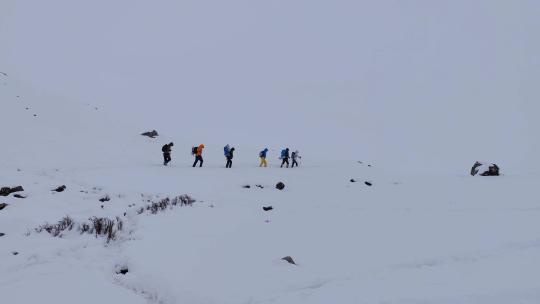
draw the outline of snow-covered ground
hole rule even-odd
[[[5,85],[0,97],[10,116],[1,126],[7,131],[3,140],[22,144],[2,146],[1,186],[23,185],[27,198],[1,197],[0,202],[10,204],[0,212],[0,266],[0,293],[5,303],[114,303],[511,303],[538,303],[540,299],[538,266],[540,262],[539,203],[534,194],[540,181],[537,176],[507,172],[503,177],[470,177],[464,167],[461,173],[403,173],[365,160],[317,161],[306,156],[301,168],[284,169],[278,168],[277,151],[272,149],[269,168],[258,168],[257,147],[239,147],[233,169],[224,169],[220,146],[210,143],[204,168],[191,168],[190,143],[179,142],[174,146],[172,167],[161,166],[160,146],[171,138],[148,139],[121,125],[93,106],[65,103],[4,77]],[[125,227],[113,241],[71,231],[58,238],[33,230],[46,222],[55,223],[66,215],[81,223],[93,216],[123,219]],[[136,210],[151,200],[187,194],[198,200],[191,206],[178,207],[155,214],[137,214]],[[274,188],[279,180],[287,184],[283,192]],[[298,265],[292,265],[280,259],[290,255]],[[58,193],[51,190],[65,184],[66,191]],[[116,273],[124,266],[130,271],[124,275]],[[107,203],[98,200],[107,195],[112,199]],[[263,206],[273,206],[273,211],[263,212]],[[46,96],[49,101],[46,105],[38,102]]]
[[[325,303],[353,304],[477,304],[540,303],[540,201],[536,195],[540,180],[539,102],[540,2],[532,1],[457,0],[453,1],[344,1],[268,1],[218,0],[148,1],[2,0],[0,10],[0,187],[24,186],[23,197],[1,196],[0,225],[0,304],[52,303],[273,304]],[[94,217],[120,221],[124,224],[113,239],[79,232],[79,226]],[[190,206],[171,206],[155,214],[145,208],[150,204],[185,194],[197,200]],[[300,168],[279,168],[279,151],[286,145],[303,155]],[[469,176],[474,161],[499,164],[502,177]],[[38,229],[66,218],[72,218],[75,226],[56,237]],[[206,144],[204,168],[192,168],[191,146]],[[233,169],[224,169],[223,145],[236,146]],[[162,166],[161,145],[174,141],[171,166]],[[258,151],[269,147],[269,168],[258,168]],[[138,134],[157,128],[161,136],[151,139]],[[286,186],[282,192],[274,187],[281,180]],[[52,191],[65,184],[64,192]],[[290,256],[294,265],[282,259]]]

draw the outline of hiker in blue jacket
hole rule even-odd
[[[260,161],[260,166],[258,167],[267,167],[267,162],[266,157],[267,159],[267,153],[269,150],[270,149],[266,148],[264,150],[259,153]]]
[[[226,163],[226,168],[232,168],[232,161],[234,154],[235,149],[233,146],[231,149],[229,145],[228,145],[224,147],[224,154],[226,158],[227,162]]]
[[[286,163],[286,167],[289,168],[289,159],[290,157],[289,150],[290,152],[289,148],[285,148],[287,149],[282,150],[280,159],[282,159],[281,169]]]

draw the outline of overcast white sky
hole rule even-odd
[[[531,163],[540,151],[538,138],[540,105],[540,1],[462,0],[443,1],[281,0],[262,1],[184,0],[98,0],[88,1],[66,0],[0,0],[0,71],[79,102],[90,102],[140,122],[140,129],[155,128],[166,134],[196,142],[205,142],[298,147],[308,153],[316,149],[330,154],[343,153],[343,157],[386,159],[410,163],[421,161],[457,163],[486,158],[515,165]]]

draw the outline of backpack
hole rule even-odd
[[[262,158],[264,154],[264,153],[262,150],[259,154],[259,158],[260,156]]]
[[[167,144],[162,147],[162,151],[163,153],[168,152],[167,149],[168,144],[167,146]]]
[[[227,156],[230,154],[230,150],[229,145],[228,145],[224,147],[224,155]]]
[[[191,153],[192,155],[196,155],[197,153],[197,149],[199,148],[195,147],[192,147]]]
[[[286,149],[285,149],[281,151],[281,157],[282,159],[287,157],[287,153]]]

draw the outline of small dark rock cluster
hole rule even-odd
[[[62,192],[66,190],[68,188],[64,185],[63,185],[61,186],[60,186],[53,190],[53,191],[58,192]]]
[[[142,133],[141,135],[144,136],[151,137],[149,138],[154,138],[159,136],[158,132],[156,130],[152,130],[152,131]]]
[[[276,185],[276,189],[281,190],[283,190],[285,188],[285,184],[282,182],[278,182]]]
[[[24,191],[24,189],[22,186],[19,186],[11,188],[9,187],[4,187],[0,188],[0,196],[7,196],[11,194],[12,193]]]
[[[271,206],[267,206],[269,207],[263,207],[264,212],[265,211],[269,211],[273,210],[273,207]]]
[[[499,176],[500,174],[500,169],[498,165],[496,164],[491,164],[487,165],[477,161],[473,166],[471,169],[470,174],[473,176],[477,175],[477,174],[481,176]]]
[[[128,267],[122,267],[115,273],[119,274],[126,275],[129,271]]]
[[[106,196],[99,199],[100,202],[106,202],[110,201],[110,198],[107,194]]]

